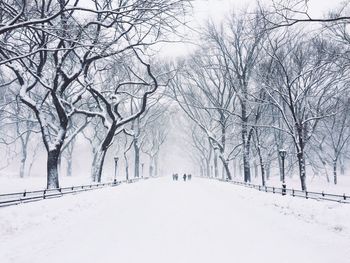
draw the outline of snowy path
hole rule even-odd
[[[114,188],[104,189],[62,198],[0,209],[0,263],[78,262],[105,263],[113,262],[128,263],[196,263],[217,262],[243,263],[247,262],[310,263],[350,263],[350,206],[330,203],[276,196],[224,183],[195,178],[190,182],[173,182],[168,178],[160,178]]]

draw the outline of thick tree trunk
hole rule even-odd
[[[218,156],[220,157],[220,159],[222,162],[224,170],[225,170],[226,178],[221,178],[225,180],[225,179],[232,180],[232,178],[228,163],[222,155]]]
[[[101,182],[103,166],[107,150],[102,148],[96,151],[96,152],[94,161],[92,169],[93,173],[93,177],[94,181],[99,183]]]
[[[117,128],[116,123],[113,123],[99,148],[96,151],[96,152],[92,169],[92,176],[96,183],[97,182],[101,182],[102,172],[105,159],[105,157],[109,148],[113,141]]]
[[[95,167],[97,164],[97,150],[95,149],[93,149],[93,153],[92,151],[93,157],[91,169],[91,180],[92,182],[96,182],[97,180],[95,171]]]
[[[250,164],[250,151],[249,146],[245,145],[244,147],[243,156],[243,162],[244,180],[245,182],[249,182],[251,181]]]
[[[307,190],[306,183],[306,177],[305,162],[304,153],[302,151],[297,154],[297,155],[299,167],[299,172],[301,184],[301,187],[302,191],[306,191]]]
[[[60,151],[59,149],[56,149],[48,151],[47,166],[47,189],[59,188],[58,168],[58,163],[59,159]]]
[[[61,169],[62,165],[62,155],[60,154],[58,158],[58,170],[60,174],[62,171]]]
[[[297,155],[299,166],[299,171],[301,183],[301,188],[303,191],[307,191],[306,182],[306,169],[305,160],[304,149],[305,145],[304,140],[304,128],[302,125],[298,124],[296,124],[296,126],[298,134],[298,145],[297,149],[298,151]]]

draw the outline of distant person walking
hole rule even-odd
[[[178,181],[178,174],[176,173],[172,175],[174,181]]]
[[[183,179],[185,182],[187,177],[185,173],[183,176]]]
[[[187,178],[188,176],[188,181],[190,181],[192,176],[193,175],[189,174],[188,174]]]

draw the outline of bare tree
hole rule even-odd
[[[261,17],[264,20],[260,21],[265,23],[268,30],[273,30],[278,28],[287,27],[291,27],[295,25],[301,24],[314,23],[321,23],[330,24],[334,23],[343,22],[347,23],[350,21],[350,17],[347,13],[348,1],[345,1],[338,6],[337,9],[330,13],[325,17],[314,17],[310,15],[309,8],[309,0],[272,0],[272,4],[269,6],[265,6],[258,1]]]
[[[334,76],[334,65],[327,55],[324,51],[325,42],[317,39],[306,41],[298,41],[284,36],[287,45],[283,45],[266,52],[275,62],[275,78],[263,85],[266,91],[272,104],[279,110],[281,118],[284,123],[284,127],[274,127],[277,129],[281,129],[291,136],[296,151],[299,167],[299,172],[302,190],[306,190],[305,150],[307,142],[310,140],[320,120],[335,113],[334,110],[327,102],[339,90],[336,84],[341,75]]]
[[[142,151],[149,157],[149,177],[158,177],[158,169],[159,155],[161,148],[165,141],[168,135],[169,123],[171,116],[171,114],[168,108],[169,107],[168,103],[164,102],[164,98],[162,102],[156,102],[149,112],[144,115],[144,121],[143,128],[144,138],[141,143],[141,147]],[[162,100],[162,97],[159,98]]]
[[[111,2],[106,0],[97,2],[89,10],[89,16],[83,16],[87,8],[80,7],[75,3],[75,8],[71,9],[66,13],[61,13],[51,20],[47,27],[41,23],[27,27],[20,26],[15,32],[11,30],[5,33],[4,39],[8,44],[10,37],[19,48],[13,48],[1,49],[1,55],[6,66],[12,71],[21,87],[20,95],[21,99],[34,113],[41,127],[42,138],[48,154],[47,171],[47,188],[59,187],[57,166],[62,147],[66,138],[72,116],[80,113],[75,110],[85,92],[91,93],[92,89],[89,82],[86,82],[90,67],[97,61],[103,60],[110,56],[120,54],[135,47],[148,46],[162,40],[161,33],[165,35],[172,30],[171,27],[179,21],[174,17],[185,9],[184,1],[167,0],[151,1],[145,1]],[[43,18],[47,12],[55,12],[56,5],[45,9],[43,5],[39,12]],[[59,1],[63,5],[68,2]],[[26,9],[22,12],[31,11]],[[143,62],[146,67],[150,66]]]
[[[240,16],[234,15],[223,25],[219,28],[214,25],[209,25],[207,35],[212,44],[220,54],[226,71],[226,77],[229,81],[229,85],[234,89],[237,95],[240,108],[240,113],[242,148],[244,171],[244,180],[247,182],[251,180],[250,169],[250,152],[253,130],[249,128],[250,107],[249,102],[249,97],[252,87],[252,76],[254,68],[257,64],[262,47],[262,43],[264,39],[263,29],[260,23],[260,18],[256,15],[252,17],[245,13]],[[223,29],[224,25],[228,30]]]

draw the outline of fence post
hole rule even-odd
[[[46,188],[43,193],[43,199],[47,198],[46,197]]]
[[[308,193],[309,192],[305,191],[305,198],[308,199]]]
[[[343,197],[345,201],[346,199],[346,194],[344,192]]]
[[[275,194],[275,187],[273,187],[273,194]]]
[[[26,190],[24,190],[23,197],[26,197]]]
[[[292,196],[295,197],[295,191],[296,190],[292,189]]]

